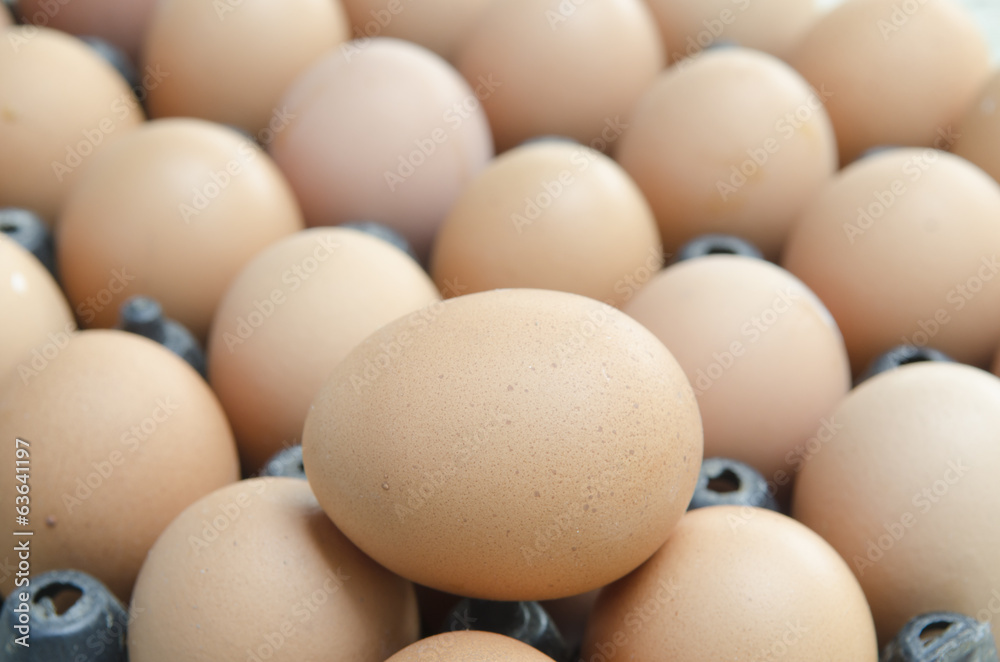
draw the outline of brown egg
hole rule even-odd
[[[467,630],[434,635],[416,642],[393,655],[387,662],[422,662],[428,659],[445,662],[552,662],[551,658],[529,645],[510,637],[490,632]]]
[[[269,149],[296,192],[309,225],[332,225],[359,219],[379,221],[402,233],[420,256],[426,256],[436,230],[456,198],[492,156],[492,144],[485,115],[479,102],[488,83],[475,83],[475,91],[442,59],[425,49],[400,40],[382,38],[349,42],[316,62],[290,85],[279,105],[293,116],[288,128],[277,134]]]
[[[443,58],[452,60],[460,44],[488,6],[496,0],[423,0],[415,3],[408,0],[342,0],[352,22],[352,37],[358,39],[382,36],[409,40],[435,52]]]
[[[861,590],[844,561],[818,535],[788,517],[766,510],[748,507],[718,506],[689,511],[681,520],[668,541],[638,570],[601,591],[590,622],[580,660],[606,662],[613,660],[669,660],[680,662],[715,660],[769,660],[877,662],[878,653],[871,613]]]
[[[843,339],[830,313],[810,290],[788,272],[763,260],[731,255],[714,255],[681,262],[657,274],[622,310],[652,331],[670,350],[684,370],[697,395],[704,428],[706,457],[729,457],[748,463],[763,474],[775,489],[789,484],[806,440],[827,431],[827,417],[851,386],[850,366]]]
[[[525,145],[502,155],[465,189],[441,227],[435,242],[431,273],[442,292],[455,294],[509,287],[528,287],[572,292],[618,305],[663,265],[658,229],[652,212],[635,183],[614,161],[600,153],[570,141],[548,140]]]
[[[672,67],[663,73],[647,91],[633,113],[633,122],[623,137],[615,158],[637,182],[649,201],[658,220],[665,251],[672,252],[689,239],[704,233],[717,232],[738,235],[756,244],[769,257],[776,257],[793,222],[836,170],[836,143],[820,95],[789,67],[772,56],[742,48],[728,48],[706,53],[688,65]]]
[[[841,163],[849,163],[870,147],[885,145],[931,146],[946,150],[954,139],[951,125],[957,122],[988,76],[990,63],[987,44],[976,24],[959,4],[945,0],[849,0],[823,16],[801,41],[789,61],[813,85],[822,92],[837,135]]]
[[[863,370],[877,355],[899,344],[930,346],[964,362],[986,366],[993,355],[1000,332],[1000,268],[1000,186],[979,169],[957,156],[929,149],[903,148],[876,153],[846,168],[815,200],[792,231],[783,258],[783,266],[804,281],[827,305],[843,333],[855,374]]]
[[[287,128],[295,115],[279,104],[282,94],[291,81],[315,60],[349,37],[348,19],[339,0],[236,0],[213,2],[201,0],[166,0],[160,2],[152,19],[142,58],[145,66],[163,69],[165,79],[149,91],[148,104],[151,117],[193,116],[237,126],[254,134],[263,145],[271,142],[275,134]]]
[[[0,29],[8,27],[13,24],[13,19],[5,3],[0,8]]]
[[[629,116],[633,106],[664,64],[664,54],[654,19],[642,0],[503,0],[492,4],[469,32],[456,57],[457,67],[471,84],[487,91],[481,98],[488,116],[498,151],[504,151],[531,137],[549,134],[567,136],[604,152],[629,125]]]
[[[237,132],[194,118],[150,121],[93,162],[68,200],[60,221],[57,236],[59,269],[67,294],[84,326],[113,326],[120,304],[128,297],[141,293],[158,299],[166,315],[186,325],[197,336],[205,338],[212,315],[232,279],[252,256],[273,242],[302,228],[302,220],[295,200],[280,172],[261,150]]]
[[[996,516],[1000,502],[995,480],[1000,468],[1000,379],[981,370],[954,363],[918,363],[883,373],[861,384],[843,401],[834,414],[838,432],[811,456],[799,475],[793,499],[793,515],[829,541],[854,570],[871,605],[880,639],[886,643],[912,616],[931,611],[956,611],[988,622],[999,612],[994,597],[1000,585],[1000,527]]]
[[[69,306],[54,279],[36,258],[13,241],[0,233],[0,316],[7,322],[0,325],[0,381],[10,377],[8,373],[16,372],[22,381],[27,383],[57,355],[76,328]]]
[[[996,181],[1000,182],[1000,70],[997,70],[986,86],[981,91],[978,97],[972,102],[964,116],[955,129],[955,143],[953,152],[977,165],[993,177]]]
[[[25,439],[30,478],[31,574],[66,568],[83,570],[102,580],[122,601],[127,601],[146,553],[169,522],[188,505],[213,490],[238,479],[238,461],[232,435],[220,405],[202,378],[175,354],[148,339],[120,331],[102,330],[76,333],[59,347],[59,352],[26,383],[10,372],[0,389],[0,435],[12,442],[10,452],[0,454],[0,468],[5,476],[15,476],[14,438]],[[4,480],[0,485],[3,503],[14,504],[16,481]],[[15,583],[13,572],[0,578],[0,592],[8,596]],[[11,551],[18,539],[7,533],[5,548]]]
[[[208,660],[226,662],[277,660],[342,660],[346,662],[381,662],[418,638],[418,618],[412,585],[377,565],[349,542],[326,517],[305,481],[289,478],[254,478],[219,489],[190,506],[174,520],[152,548],[137,581],[132,607],[137,615],[128,630],[129,655],[132,662],[172,662],[178,660]]]
[[[408,255],[379,239],[347,228],[316,228],[291,235],[259,253],[234,280],[215,315],[208,348],[210,381],[233,425],[246,473],[252,473],[284,446],[299,443],[307,410],[332,369],[350,350],[379,327],[440,299],[432,281]]]
[[[1000,377],[1000,348],[999,346],[997,351],[996,358],[993,365],[993,373]]]
[[[355,348],[336,368],[314,402],[303,431],[305,470],[321,504],[341,530],[376,561],[418,583],[461,595],[498,600],[552,599],[582,593],[612,581],[637,567],[663,543],[691,499],[701,460],[702,428],[693,392],[676,361],[653,335],[618,310],[582,296],[542,290],[498,290],[450,299],[386,325]]]
[[[8,44],[0,50],[0,159],[0,205],[29,208],[52,224],[70,190],[97,153],[119,140],[144,120],[143,112],[124,79],[92,49],[81,41],[55,30],[24,26],[11,28],[3,37]]]
[[[26,21],[38,26],[47,26],[75,35],[97,36],[120,48],[134,60],[138,58],[141,45],[156,4],[155,0],[55,0],[17,0],[19,10]]]
[[[688,57],[694,57],[705,48],[719,42],[734,42],[743,47],[763,51],[782,58],[786,58],[821,14],[815,0],[646,0],[657,21],[669,62],[673,63]]]

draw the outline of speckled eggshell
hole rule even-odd
[[[181,660],[236,662],[258,659],[297,660],[341,660],[345,662],[380,662],[418,638],[418,620],[413,585],[380,567],[351,544],[326,517],[305,481],[291,478],[253,478],[217,490],[191,506],[173,521],[151,550],[138,579],[131,609],[138,615],[128,628],[128,648],[132,662],[170,662]]]
[[[26,439],[30,458],[30,527],[32,531],[31,574],[74,567],[98,578],[126,603],[146,553],[173,518],[196,499],[239,478],[236,446],[221,407],[203,379],[179,357],[151,340],[122,331],[97,330],[75,333],[27,383],[11,372],[0,388],[0,435],[10,440],[11,452],[0,454],[0,468],[5,476],[15,476],[14,438]],[[14,504],[16,481],[5,479],[0,485],[3,503]],[[0,579],[0,592],[8,596],[15,585],[13,572]],[[0,552],[0,557],[16,565],[14,551]],[[4,549],[13,550],[16,538],[8,532]]]
[[[115,324],[121,302],[138,293],[157,298],[166,316],[185,324],[198,338],[205,339],[214,311],[233,278],[256,253],[277,240],[302,228],[302,217],[291,189],[267,155],[238,132],[206,121],[186,118],[151,121],[96,159],[69,198],[60,220],[57,235],[59,269],[66,293],[84,326],[108,327]]]
[[[790,518],[771,511],[747,507],[721,506],[693,510],[684,516],[669,539],[650,560],[633,573],[602,590],[590,620],[581,660],[671,660],[677,662],[786,659],[807,662],[877,662],[878,652],[872,616],[860,587],[841,557],[816,534]]]
[[[495,633],[471,630],[464,630],[435,635],[421,640],[405,648],[385,662],[422,662],[429,659],[445,662],[551,662],[551,658],[531,646],[516,639]]]
[[[306,472],[321,504],[341,530],[376,561],[413,581],[455,594],[497,600],[534,600],[571,596],[599,587],[633,570],[663,543],[691,499],[702,455],[702,428],[694,395],[676,360],[650,332],[612,307],[578,295],[540,290],[498,290],[446,300],[383,327],[358,346],[337,367],[314,401],[304,428],[303,449]]]
[[[901,148],[876,153],[844,169],[813,202],[791,232],[781,264],[804,282],[824,301],[842,330],[855,374],[860,373],[878,355],[902,343],[936,348],[963,362],[986,367],[994,354],[1000,327],[1000,185],[975,166],[954,155],[929,149]]]
[[[977,165],[993,177],[996,181],[1000,182],[1000,70],[997,70],[978,96],[970,105],[964,116],[955,129],[955,143],[953,152]]]
[[[144,113],[124,79],[92,49],[80,40],[53,29],[23,26],[10,28],[2,37],[6,43],[0,50],[0,159],[0,206],[24,207],[36,212],[49,224],[53,223],[71,189],[96,157],[144,121]]]
[[[912,616],[931,611],[955,611],[983,620],[996,620],[989,607],[1000,584],[1000,527],[996,514],[1000,508],[996,479],[1000,471],[1000,379],[984,371],[956,363],[922,363],[903,366],[865,381],[846,398],[834,413],[837,433],[808,459],[798,478],[793,499],[793,515],[832,544],[855,572],[871,605],[881,642],[886,643]]]
[[[869,148],[884,145],[929,146],[946,150],[954,140],[953,128],[988,77],[990,65],[988,46],[980,29],[960,4],[949,0],[922,0],[903,4],[897,0],[849,0],[831,10],[808,31],[788,60],[814,87],[825,92],[826,105],[836,131],[841,163],[848,164]]]
[[[431,273],[444,295],[476,292],[505,287],[528,287],[573,292],[618,306],[663,265],[657,224],[647,202],[631,178],[609,157],[573,142],[552,140],[523,145],[500,156],[461,195],[439,231],[433,251]]]
[[[666,253],[674,252],[685,242],[701,234],[714,232],[738,235],[756,244],[770,258],[776,257],[789,230],[799,214],[835,173],[837,162],[835,136],[819,95],[793,70],[777,58],[744,48],[728,48],[706,53],[692,62],[669,68],[649,87],[633,112],[633,118],[618,147],[616,159],[642,189],[657,218]]]
[[[210,381],[232,422],[246,472],[252,473],[284,446],[299,442],[308,407],[336,364],[355,346],[379,327],[441,298],[429,277],[408,255],[380,239],[347,228],[314,228],[289,236],[261,252],[244,268],[228,291],[215,316],[208,348]]]
[[[809,438],[825,431],[823,421],[851,387],[850,365],[843,339],[829,311],[809,289],[788,272],[763,260],[731,255],[715,255],[680,262],[659,273],[622,309],[652,331],[668,348],[682,366],[697,395],[705,432],[705,456],[734,458],[754,466],[775,488],[787,485],[799,463],[800,449]]]
[[[0,315],[5,321],[0,327],[0,381],[9,372],[15,372],[23,380],[29,380],[59,352],[59,344],[68,341],[68,337],[76,328],[69,306],[54,279],[38,260],[14,241],[0,233]]]

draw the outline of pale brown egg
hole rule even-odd
[[[977,165],[993,177],[996,181],[1000,182],[1000,70],[998,70],[969,106],[964,116],[955,128],[953,152]]]
[[[318,61],[292,83],[280,103],[293,117],[287,129],[277,134],[269,149],[296,192],[309,225],[333,225],[360,219],[382,222],[404,235],[422,258],[426,256],[437,228],[464,187],[484,167],[493,153],[489,128],[478,97],[486,84],[477,83],[474,91],[449,64],[431,52],[402,40],[381,38],[347,43]]]
[[[646,0],[656,19],[663,40],[668,62],[675,63],[685,58],[695,57],[704,49],[717,43],[734,42],[740,46],[763,51],[785,59],[821,15],[816,0]]]
[[[714,232],[737,235],[755,243],[770,258],[776,257],[793,222],[836,170],[836,142],[822,99],[795,71],[775,57],[747,49],[725,48],[704,54],[689,64],[672,67],[661,74],[636,106],[631,125],[622,138],[615,158],[636,181],[655,212],[666,252],[671,253],[697,235]]]
[[[146,553],[173,518],[194,501],[239,477],[236,447],[222,408],[202,378],[180,358],[151,340],[120,331],[100,330],[75,333],[58,347],[58,353],[27,382],[10,372],[0,389],[0,434],[11,442],[10,451],[0,455],[0,469],[10,478],[0,483],[4,503],[15,504],[15,438],[26,440],[23,446],[30,471],[30,513],[26,527],[33,531],[30,564],[32,574],[72,567],[96,576],[122,600],[127,601]],[[0,578],[0,592],[8,596],[16,578],[11,572]],[[5,547],[11,551],[18,538],[7,533]]]
[[[151,121],[96,159],[69,198],[60,220],[57,235],[59,269],[66,292],[82,325],[108,327],[115,323],[119,305],[130,296],[144,294],[158,299],[166,315],[186,325],[198,338],[205,339],[214,310],[237,272],[261,249],[303,227],[300,212],[289,186],[266,154],[246,138],[222,126],[191,118]]]
[[[156,4],[156,0],[17,0],[18,8],[25,21],[35,25],[57,29],[75,35],[100,37],[121,49],[136,61]],[[219,3],[231,2],[236,5],[236,0],[225,0]]]
[[[30,381],[49,361],[55,358],[76,328],[70,308],[54,279],[39,261],[15,242],[0,233],[0,317],[6,321],[0,325],[0,381],[8,377],[8,373],[15,373],[24,382]]]
[[[458,47],[488,6],[497,0],[422,0],[415,2],[408,0],[342,0],[352,23],[352,38],[361,39],[368,37],[394,37],[411,41],[431,50],[448,60],[453,59]]]
[[[498,290],[448,299],[385,326],[360,344],[336,368],[314,402],[304,426],[303,453],[306,472],[321,504],[345,535],[382,565],[418,583],[460,595],[499,600],[551,599],[578,594],[603,585],[633,570],[663,543],[691,499],[701,460],[702,429],[694,395],[676,360],[650,332],[614,308],[578,295],[542,290]]]
[[[13,19],[5,3],[4,5],[0,6],[0,29],[2,29],[11,26],[13,23]]]
[[[996,516],[1000,502],[995,480],[1000,468],[1000,379],[978,369],[954,363],[916,363],[877,376],[861,384],[840,404],[833,417],[838,429],[834,436],[811,456],[798,476],[793,501],[793,515],[828,540],[850,565],[868,597],[882,643],[887,642],[912,616],[931,611],[956,611],[987,622],[996,618],[995,595],[1000,583],[1000,526]]]
[[[693,510],[685,514],[667,542],[641,568],[601,591],[589,624],[581,658],[590,662],[617,660],[669,660],[680,662],[715,660],[769,660],[877,662],[878,652],[872,616],[859,584],[834,549],[806,527],[781,514],[750,507],[718,506]]]
[[[469,630],[439,634],[425,638],[410,645],[391,657],[387,662],[420,662],[430,659],[442,662],[552,662],[551,658],[531,646],[516,639],[495,633]]]
[[[783,269],[762,260],[732,255],[713,255],[678,263],[659,273],[622,309],[656,335],[677,359],[695,390],[704,427],[706,457],[725,457],[743,461],[760,471],[774,491],[789,484],[809,439],[829,434],[827,417],[851,387],[851,372],[844,341],[833,319],[821,301],[801,282]]]
[[[315,60],[349,38],[348,18],[339,0],[223,0],[212,2],[201,0],[164,0],[157,5],[143,51],[142,64],[163,72],[164,80],[148,91],[148,108],[152,117],[192,116],[237,126],[249,132],[263,144],[269,143],[295,119],[295,115],[278,102],[292,80]]]
[[[246,473],[252,473],[284,446],[299,443],[307,410],[332,369],[352,348],[381,326],[440,299],[432,281],[409,256],[380,239],[347,228],[315,228],[289,236],[259,253],[238,275],[224,297],[215,316],[208,348],[210,381],[233,425]]]
[[[485,92],[480,98],[489,118],[498,152],[504,151],[531,137],[552,134],[569,137],[604,152],[628,129],[631,109],[664,65],[664,54],[654,19],[642,0],[503,0],[492,4],[468,33],[456,56],[457,66],[470,84]]]
[[[547,140],[521,146],[499,157],[465,189],[441,227],[435,241],[431,273],[445,296],[508,287],[551,289],[579,294],[619,306],[664,263],[655,219],[641,192],[628,175],[609,157],[571,141]]]
[[[837,135],[841,164],[848,164],[869,148],[882,145],[923,146],[948,149],[954,139],[953,128],[988,76],[990,64],[988,45],[975,22],[958,3],[947,0],[849,0],[823,16],[805,36],[788,60],[823,96]]]
[[[0,160],[0,206],[24,207],[36,212],[49,224],[53,223],[70,191],[97,154],[126,135],[145,119],[139,103],[123,78],[91,48],[81,41],[59,31],[31,26],[12,27],[2,36],[7,43],[0,51]]]
[[[842,171],[805,212],[789,238],[781,264],[805,282],[826,304],[842,330],[855,374],[860,372],[878,355],[902,343],[935,348],[961,361],[986,367],[993,356],[1000,330],[1000,185],[975,166],[954,155],[929,149],[897,148],[870,155]]]
[[[128,645],[132,662],[168,662],[197,659],[218,662],[240,662],[261,660],[342,660],[346,662],[381,662],[418,638],[418,617],[412,584],[376,565],[339,532],[318,505],[306,481],[290,478],[253,478],[214,491],[182,512],[157,540],[141,570],[131,606],[137,617],[129,624]]]

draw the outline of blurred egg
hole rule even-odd
[[[0,3],[0,29],[8,27],[14,24],[13,18],[11,15],[6,3]]]
[[[279,104],[282,94],[291,81],[315,60],[349,37],[348,20],[339,0],[251,0],[206,2],[202,0],[164,0],[158,4],[143,51],[143,65],[163,71],[164,80],[149,90],[148,107],[152,117],[193,116],[237,126],[253,134],[263,145],[272,140],[275,134],[287,128],[295,115]]]
[[[127,602],[137,574],[149,548],[172,519],[196,499],[239,478],[235,443],[221,407],[203,379],[181,359],[151,340],[113,329],[78,332],[57,342],[58,352],[27,381],[10,372],[0,387],[0,435],[10,440],[11,451],[0,454],[0,468],[5,476],[15,476],[14,438],[26,440],[30,471],[31,574],[66,568],[80,569],[100,579],[122,600]],[[14,504],[16,482],[11,479],[0,482],[0,493],[5,503]],[[14,573],[0,577],[0,591],[8,596],[14,585]],[[6,548],[12,550],[17,538],[8,533]]]
[[[59,30],[78,36],[98,36],[120,48],[135,61],[138,57],[152,15],[156,4],[156,0],[58,0],[54,2],[47,0],[17,0],[19,10],[26,22]]]
[[[453,58],[460,44],[490,4],[497,0],[422,0],[418,3],[407,0],[342,0],[353,26],[352,37],[358,39],[366,37],[393,37],[412,41],[449,60]]]
[[[685,242],[701,234],[713,232],[737,235],[755,243],[769,257],[776,257],[793,222],[836,170],[836,143],[821,97],[795,71],[774,57],[747,49],[729,48],[706,53],[688,65],[672,67],[661,74],[636,106],[631,125],[622,138],[616,157],[647,197],[656,215],[666,252],[672,252]]]
[[[49,273],[36,258],[15,242],[0,233],[0,317],[6,321],[0,327],[0,381],[14,371],[22,381],[30,380],[42,366],[57,355],[60,344],[65,343],[76,328],[70,308],[58,286]]]
[[[457,68],[477,90],[490,121],[497,150],[502,152],[532,137],[551,134],[567,136],[604,152],[629,125],[629,116],[633,106],[664,64],[663,50],[654,19],[642,0],[504,0],[492,3],[469,32],[456,55]]]
[[[702,50],[718,43],[734,42],[743,47],[763,51],[782,58],[786,57],[820,16],[820,11],[816,0],[646,0],[658,24],[669,63],[675,63],[686,58],[697,56]]]
[[[178,660],[211,660],[215,662],[238,662],[264,660],[342,660],[346,662],[380,662],[418,638],[418,617],[412,585],[375,564],[348,541],[326,517],[305,481],[289,478],[254,478],[219,489],[190,506],[174,520],[152,548],[137,581],[132,608],[139,616],[129,625],[128,644],[131,662],[172,662]]]
[[[663,543],[691,499],[701,460],[702,430],[694,395],[680,367],[659,341],[635,321],[607,305],[577,295],[541,290],[498,290],[448,299],[380,328],[339,363],[316,398],[306,420],[303,438],[304,468],[321,504],[345,535],[382,565],[420,584],[461,595],[496,600],[530,600],[569,597],[601,586],[633,570]]]
[[[410,645],[389,658],[386,662],[421,662],[432,658],[438,662],[552,662],[551,658],[527,644],[507,636],[488,632],[467,630],[440,634],[425,638]]]
[[[315,228],[286,237],[258,254],[235,279],[216,312],[208,347],[210,380],[233,425],[245,469],[251,474],[284,445],[298,443],[309,405],[335,365],[357,344],[383,325],[440,299],[431,280],[412,259],[386,242],[354,230],[335,228]]]
[[[420,47],[400,40],[381,38],[350,42],[321,58],[291,84],[279,105],[293,116],[288,128],[277,134],[269,149],[296,192],[309,225],[333,225],[362,218],[383,223],[402,233],[420,257],[426,256],[436,230],[463,188],[485,165],[493,151],[486,119],[476,94],[442,58]]]
[[[848,0],[822,17],[803,39],[788,60],[823,96],[837,135],[841,163],[848,164],[866,150],[879,145],[924,146],[947,149],[953,140],[952,125],[957,122],[988,76],[990,63],[988,47],[976,23],[961,6],[948,0]]]
[[[571,292],[618,305],[663,265],[657,224],[648,205],[632,179],[609,157],[570,141],[542,141],[521,146],[499,157],[463,191],[438,233],[434,249],[431,272],[440,289],[447,295],[510,287],[527,287]]]
[[[59,270],[68,296],[84,326],[113,326],[120,304],[131,295],[144,294],[159,300],[166,316],[182,323],[203,340],[216,307],[234,277],[248,260],[263,248],[303,227],[298,205],[280,172],[261,150],[240,134],[212,123],[190,118],[151,121],[96,159],[68,200],[56,233]]]
[[[810,457],[798,477],[793,499],[793,515],[825,538],[852,567],[870,603],[881,642],[886,643],[912,616],[931,611],[956,611],[987,622],[996,614],[989,609],[1000,583],[1000,524],[996,516],[1000,503],[995,481],[1000,469],[1000,379],[978,369],[953,363],[927,362],[903,366],[870,379],[851,392],[832,415],[838,429],[832,439]]]
[[[963,362],[986,366],[991,359],[1000,333],[1000,236],[1000,186],[979,169],[957,156],[929,149],[903,148],[882,151],[860,160],[841,172],[805,212],[790,236],[781,263],[821,297],[842,330],[855,374],[863,370],[876,356],[900,344],[934,347]]]
[[[0,159],[0,207],[11,206],[32,209],[51,225],[72,188],[97,154],[119,140],[144,120],[143,112],[129,87],[116,71],[85,43],[56,30],[23,26],[11,28],[4,36],[8,44],[0,50]]]
[[[1000,70],[997,70],[986,86],[981,91],[979,95],[970,105],[965,115],[955,129],[955,143],[953,152],[977,165],[993,177],[996,181],[1000,182]]]
[[[659,273],[622,309],[656,335],[677,359],[695,390],[704,427],[705,455],[731,458],[748,463],[764,475],[773,490],[789,484],[808,439],[825,432],[824,421],[851,386],[850,366],[841,334],[826,308],[807,287],[786,271],[763,260],[727,255],[715,255],[681,262]]]
[[[879,659],[872,616],[861,590],[846,564],[827,543],[810,530],[784,515],[751,507],[721,506],[692,510],[684,516],[667,542],[638,570],[602,590],[589,623],[581,658],[593,662],[613,660],[669,660],[679,662],[714,660],[792,660],[807,662],[833,660],[875,662]]]

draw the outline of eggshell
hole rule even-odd
[[[352,37],[357,39],[382,36],[409,40],[433,51],[451,61],[462,41],[484,12],[495,0],[422,0],[416,3],[405,0],[343,0],[352,24]]]
[[[836,142],[821,97],[794,70],[772,56],[741,48],[728,48],[703,54],[694,62],[665,70],[645,93],[633,113],[633,121],[621,140],[616,159],[639,185],[657,217],[665,251],[674,252],[686,241],[705,233],[733,234],[749,240],[770,258],[776,257],[793,222],[837,169]]]
[[[216,307],[232,279],[252,256],[273,242],[302,228],[302,218],[292,192],[276,167],[262,151],[239,133],[195,118],[150,121],[93,162],[67,202],[57,233],[59,269],[67,295],[84,325],[108,327],[115,323],[120,304],[131,295],[146,294],[159,300],[166,316],[184,324],[203,340]]]
[[[531,646],[513,638],[489,632],[466,630],[435,635],[421,640],[403,649],[391,657],[387,662],[418,662],[430,658],[444,662],[504,662],[508,661],[531,662],[551,662],[551,658]]]
[[[912,616],[931,611],[956,611],[987,622],[995,617],[994,596],[1000,584],[1000,525],[996,516],[1000,503],[995,481],[1000,468],[1000,378],[958,363],[924,363],[907,365],[868,380],[849,394],[834,413],[837,433],[811,456],[798,476],[793,503],[793,515],[828,540],[853,569],[871,605],[881,642],[886,643]]]
[[[846,165],[869,148],[882,145],[925,146],[947,149],[954,139],[950,126],[958,121],[989,75],[990,59],[987,43],[973,19],[956,3],[945,0],[848,0],[825,14],[805,36],[789,60],[812,85],[825,93],[826,104],[837,135],[841,162]]]
[[[993,177],[996,181],[1000,182],[1000,70],[997,70],[972,103],[954,131],[955,138],[953,152],[977,165]]]
[[[590,661],[656,659],[677,661],[793,659],[803,661],[877,661],[878,653],[871,613],[861,590],[844,561],[818,535],[784,515],[751,507],[717,506],[687,512],[663,547],[638,570],[601,591],[591,619],[581,658]]]
[[[902,148],[883,151],[861,160],[842,171],[807,210],[791,234],[781,264],[805,282],[826,304],[842,330],[855,374],[860,373],[878,355],[900,344],[927,346],[943,351],[959,361],[986,366],[992,357],[1000,331],[1000,262],[1000,186],[981,170],[959,157],[929,149]]]
[[[48,223],[53,223],[70,190],[97,155],[144,121],[143,111],[123,78],[92,49],[79,40],[55,30],[23,26],[10,28],[3,36],[8,45],[0,49],[0,159],[0,206],[24,207],[36,212]]]
[[[639,283],[649,279],[663,264],[659,235],[653,214],[635,183],[614,161],[600,153],[569,141],[540,141],[511,150],[497,159],[464,190],[436,236],[431,272],[440,289],[469,293],[504,287],[531,287],[571,292],[619,306]]]
[[[732,255],[713,255],[678,263],[659,273],[625,306],[624,311],[649,329],[667,346],[683,368],[697,395],[705,433],[705,456],[726,457],[746,462],[761,472],[774,490],[789,484],[807,440],[824,431],[824,420],[851,387],[850,367],[843,339],[832,317],[820,300],[793,275],[765,261]]]
[[[166,72],[164,80],[149,91],[148,106],[152,117],[193,116],[242,127],[266,144],[295,117],[278,104],[287,85],[315,60],[349,37],[348,19],[339,0],[241,0],[237,2],[206,2],[202,0],[166,0],[160,3],[152,19],[142,58],[145,67],[159,67]]]
[[[0,326],[0,381],[10,372],[15,372],[23,381],[31,379],[40,367],[47,363],[59,350],[58,344],[76,329],[70,309],[58,286],[49,273],[36,258],[15,242],[0,233],[0,315],[6,322]]]
[[[152,548],[137,581],[132,607],[138,615],[128,629],[129,658],[134,662],[165,662],[183,659],[240,662],[247,660],[342,660],[346,662],[380,662],[418,638],[418,618],[412,585],[377,565],[349,542],[324,515],[305,481],[289,478],[254,478],[219,489],[190,506],[174,520]]]
[[[306,472],[322,506],[346,536],[384,566],[418,583],[461,595],[498,600],[552,599],[582,593],[607,583],[634,569],[663,543],[691,499],[701,460],[702,430],[694,395],[677,362],[653,335],[616,309],[578,295],[540,290],[498,290],[449,299],[387,325],[360,344],[336,368],[314,402],[303,431],[303,454]]]
[[[0,434],[12,444],[9,452],[0,454],[0,468],[5,476],[15,476],[14,438],[27,440],[30,472],[31,574],[66,568],[80,569],[100,579],[122,600],[127,602],[144,556],[168,523],[188,505],[211,491],[238,479],[238,463],[232,434],[217,400],[199,375],[175,354],[150,340],[121,331],[103,330],[76,333],[60,343],[57,354],[27,382],[10,372],[0,389]],[[16,481],[6,478],[0,485],[3,502],[14,505]],[[14,572],[0,578],[0,591],[7,596],[14,587]],[[5,548],[12,551],[18,538],[7,532]],[[15,565],[13,551],[2,554]]]
[[[41,0],[17,0],[19,10],[26,21],[41,26],[45,26],[75,35],[97,36],[120,48],[134,60],[138,59],[139,51],[156,4],[155,0],[71,0],[52,2]]]
[[[362,219],[382,222],[403,234],[420,256],[426,256],[437,228],[462,189],[483,168],[493,153],[488,124],[476,94],[444,60],[424,48],[396,39],[379,38],[348,43],[318,60],[290,85],[279,105],[293,116],[288,128],[277,134],[269,149],[294,189],[309,225],[331,225]]]
[[[641,0],[588,0],[582,3],[563,0],[505,0],[491,4],[468,34],[456,57],[457,66],[471,86],[482,85],[486,93],[480,96],[490,122],[498,151],[505,151],[527,139],[548,134],[567,136],[602,151],[617,140],[629,123],[631,109],[664,64],[663,49],[653,17]]]
[[[0,9],[0,28],[5,28],[11,26],[13,23],[12,16],[11,16],[7,6],[3,5]]]
[[[675,63],[687,57],[696,57],[705,48],[717,43],[734,42],[743,47],[763,51],[785,59],[821,14],[816,0],[646,0],[657,22],[670,63]]]
[[[354,230],[339,228],[316,228],[291,235],[262,251],[242,271],[229,289],[216,314],[208,347],[210,380],[233,425],[245,469],[251,474],[284,445],[299,443],[306,414],[313,399],[335,365],[357,344],[383,325],[440,299],[432,281],[408,255],[383,241]]]

